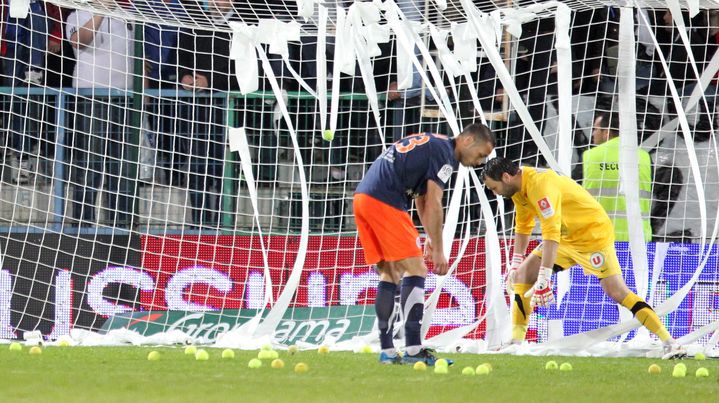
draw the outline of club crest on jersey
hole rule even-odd
[[[448,164],[446,164],[442,166],[437,175],[440,180],[444,183],[447,183],[450,178],[452,174],[453,170],[452,166]]]
[[[604,264],[605,260],[605,258],[603,254],[599,252],[595,252],[590,255],[589,261],[592,266],[596,269],[597,269],[601,268]]]
[[[546,218],[552,217],[554,214],[554,210],[548,198],[544,197],[545,198],[539,199],[537,203],[542,216]]]

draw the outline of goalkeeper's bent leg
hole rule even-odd
[[[391,282],[380,281],[377,288],[375,306],[378,322],[380,343],[382,351],[391,356],[395,355],[393,340],[393,329],[395,300],[395,296],[397,289],[397,285]]]
[[[420,276],[407,276],[402,279],[401,296],[401,305],[403,309],[405,320],[405,328],[406,350],[407,354],[412,355],[418,354],[421,348],[421,325],[424,308],[424,294],[425,278]]]
[[[516,283],[514,286],[514,294],[511,306],[512,326],[512,341],[524,341],[526,336],[530,316],[532,312],[532,308],[530,304],[530,297],[524,297],[525,293],[532,288],[533,284]]]
[[[629,292],[625,298],[621,301],[621,305],[629,309],[642,325],[646,327],[650,331],[655,334],[664,342],[671,340],[671,336],[665,326],[664,326],[655,312],[646,302],[633,292]]]

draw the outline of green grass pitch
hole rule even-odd
[[[185,355],[182,348],[46,347],[40,355],[30,355],[28,346],[21,351],[9,351],[7,344],[0,346],[0,401],[62,402],[66,401],[91,402],[224,402],[228,401],[307,402],[365,402],[378,401],[411,402],[544,401],[567,402],[716,402],[719,395],[719,360],[699,361],[684,359],[688,369],[686,378],[672,378],[671,373],[674,362],[636,358],[529,357],[498,355],[443,354],[457,362],[446,375],[435,374],[430,367],[426,372],[415,371],[411,366],[381,366],[376,361],[376,355],[335,352],[320,355],[315,351],[304,351],[293,355],[281,350],[280,355],[287,365],[282,369],[272,369],[266,360],[260,369],[248,369],[247,362],[257,356],[257,351],[236,351],[236,359],[222,359],[220,349],[207,349],[210,355],[209,361],[196,361],[193,356]],[[461,374],[463,367],[474,366],[490,362],[494,370],[488,375],[465,376]],[[573,372],[545,371],[544,364],[551,359],[572,364]],[[292,369],[297,362],[306,362],[310,369],[306,374],[295,374]],[[701,366],[708,368],[710,377],[696,378],[693,374]],[[147,355],[152,349],[161,352],[160,361],[147,361]],[[651,363],[659,364],[663,371],[655,376],[646,370]]]

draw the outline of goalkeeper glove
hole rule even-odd
[[[555,303],[555,299],[552,287],[551,276],[553,272],[551,268],[544,267],[540,267],[537,279],[535,283],[531,289],[525,293],[525,297],[531,297],[530,306],[536,306],[547,307]]]
[[[512,257],[511,263],[507,271],[505,279],[505,284],[507,293],[511,298],[514,293],[514,288],[515,278],[519,267],[523,261],[524,257],[523,255],[515,253]]]

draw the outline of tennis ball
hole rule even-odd
[[[256,369],[261,367],[262,366],[262,362],[260,359],[254,358],[248,362],[248,367],[252,369]]]
[[[554,370],[558,369],[558,365],[556,361],[552,360],[549,360],[545,365],[545,369],[548,370]]]
[[[195,354],[195,359],[198,361],[205,361],[209,359],[209,355],[207,351],[203,349],[198,349]]]
[[[413,365],[413,369],[419,371],[424,371],[427,369],[427,365],[423,362],[422,361],[418,361]]]
[[[334,133],[332,130],[328,129],[323,132],[322,137],[325,141],[331,142],[334,138]]]
[[[437,366],[435,363],[434,372],[436,374],[447,374],[448,372],[448,366]]]
[[[696,370],[695,375],[697,377],[707,377],[709,376],[709,372],[707,368],[701,367]]]
[[[284,368],[285,364],[284,361],[278,358],[279,359],[274,359],[271,363],[271,367],[275,369],[280,369]]]
[[[148,353],[147,358],[148,361],[158,361],[160,358],[160,353],[156,351],[150,351],[152,352]]]
[[[38,346],[34,346],[30,348],[29,353],[31,355],[38,355],[42,354],[42,349]]]
[[[361,353],[371,353],[373,352],[371,346],[367,345],[364,345],[361,349]]]
[[[71,346],[72,342],[72,340],[69,336],[65,335],[61,336],[57,339],[57,346],[62,347],[66,347]]]
[[[572,371],[573,369],[572,365],[570,363],[566,362],[564,363],[562,363],[559,368],[560,371]]]
[[[277,351],[273,350],[271,350],[268,355],[269,355],[269,359],[273,359],[273,360],[278,358],[279,357],[279,353]]]
[[[11,344],[10,342],[9,349],[11,351],[20,351],[22,350],[22,346],[20,343],[16,342],[12,342]]]
[[[298,347],[295,345],[290,345],[288,348],[288,353],[293,355],[294,353],[295,355],[298,351]]]
[[[231,349],[226,349],[222,351],[221,357],[224,359],[234,359],[235,357],[235,352]]]
[[[682,363],[680,363],[675,365],[673,369],[672,376],[675,377],[682,378],[686,376],[686,367],[687,366]]]
[[[484,364],[480,364],[487,367],[490,372],[494,371],[493,370],[493,368],[491,364],[489,363],[482,363]]]
[[[304,363],[300,362],[301,363],[297,363],[294,368],[294,372],[301,374],[302,373],[306,373],[309,369],[308,365]]]
[[[471,367],[464,367],[462,371],[462,375],[475,375],[475,369]]]
[[[648,369],[648,373],[653,374],[657,374],[661,373],[661,368],[659,365],[655,364],[651,364]]]
[[[476,375],[488,375],[490,372],[490,368],[483,364],[477,367],[475,371]]]
[[[195,354],[197,351],[197,347],[195,346],[187,346],[184,350],[184,354],[189,355],[195,355]]]
[[[269,359],[274,359],[273,355],[271,350],[260,350],[258,354],[257,358],[262,360]]]
[[[706,356],[703,352],[699,352],[695,354],[694,358],[697,360],[703,361],[701,360],[706,360]]]
[[[438,367],[448,367],[448,361],[445,359],[441,358],[437,360],[436,359],[435,366]]]
[[[321,354],[328,354],[329,352],[330,351],[328,346],[323,345],[318,348],[318,353]]]

